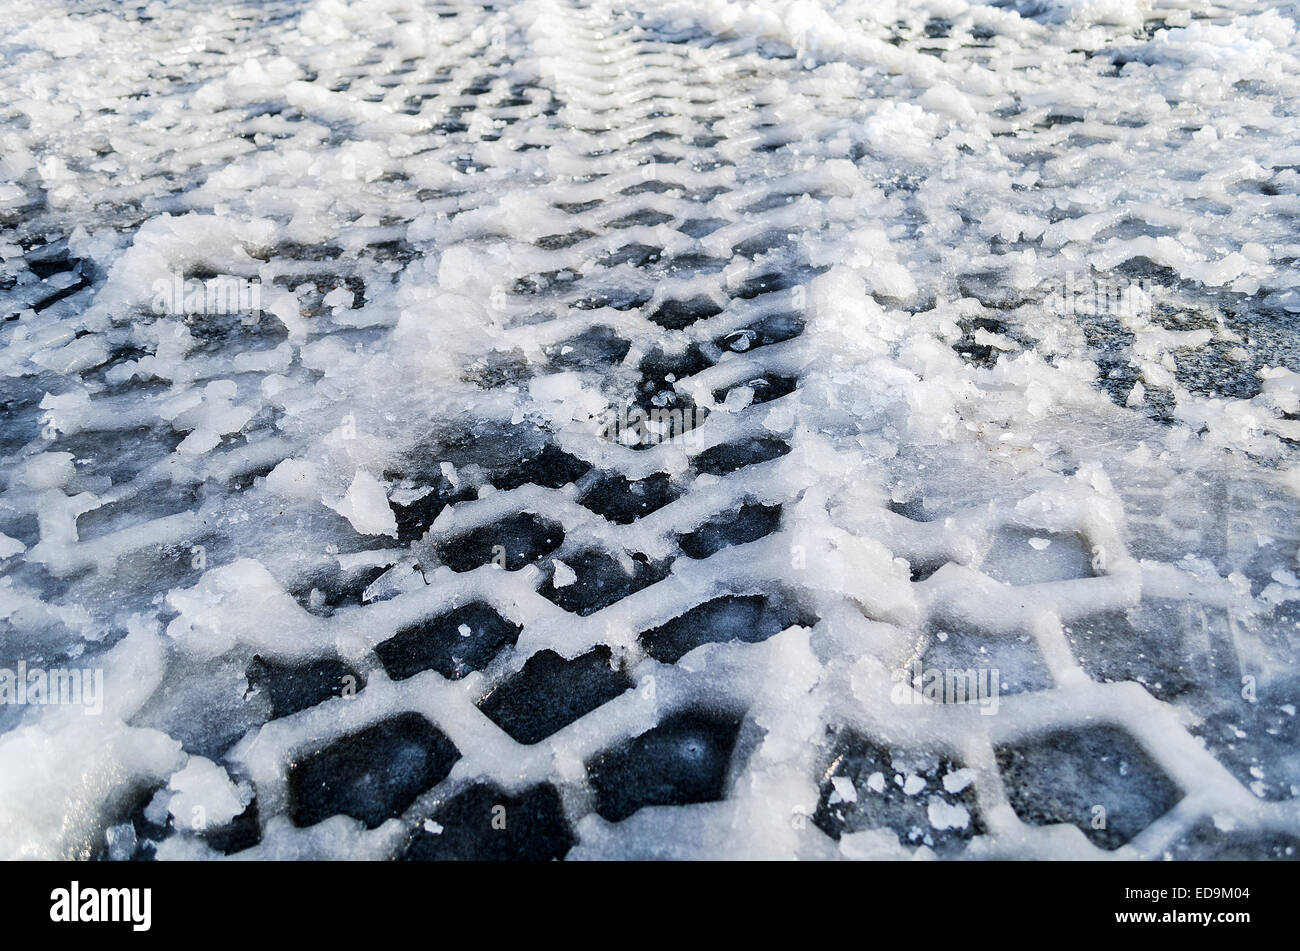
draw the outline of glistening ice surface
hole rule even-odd
[[[1078,857],[1295,858],[1300,830],[1297,644],[1300,402],[1300,51],[1294,3],[1119,0],[803,0],[460,3],[401,0],[127,3],[7,0],[0,29],[0,826],[0,856],[128,858]],[[59,670],[103,674],[98,710],[53,688]],[[213,300],[223,280],[258,295]]]

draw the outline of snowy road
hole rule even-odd
[[[0,58],[0,857],[913,857],[1297,857],[1300,789],[1300,466],[1300,37],[1295,4],[1072,0],[998,4],[837,0],[459,4],[411,0],[148,4],[7,0]],[[55,670],[82,675],[80,697],[60,697]]]

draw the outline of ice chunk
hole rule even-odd
[[[358,469],[345,496],[336,502],[325,503],[345,517],[359,533],[371,535],[389,535],[396,538],[398,534],[396,518],[389,504],[386,492],[382,484],[373,475]]]
[[[573,569],[558,559],[553,559],[553,564],[555,569],[552,579],[552,583],[555,588],[561,588],[569,586],[576,582],[577,576]]]
[[[959,804],[949,804],[937,799],[933,799],[928,806],[927,813],[931,825],[936,829],[940,830],[953,828],[958,829],[966,828],[970,820],[969,811],[963,806]]]
[[[192,828],[200,831],[207,826],[218,827],[227,825],[248,806],[252,799],[252,788],[246,783],[234,784],[223,767],[203,757],[191,756],[184,769],[172,775],[167,787],[173,792],[168,804],[168,811],[179,828]]]
[[[266,477],[266,488],[285,497],[307,500],[319,498],[320,493],[316,468],[312,463],[297,459],[286,459],[278,464]]]
[[[960,768],[944,775],[942,782],[946,791],[952,794],[956,794],[967,788],[974,779],[974,771],[968,768]]]

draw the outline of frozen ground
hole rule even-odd
[[[685,2],[461,4],[411,0],[119,3],[7,0],[0,41],[0,669],[103,668],[103,707],[0,704],[0,856],[173,857],[1295,857],[1300,827],[1297,529],[1300,423],[1300,66],[1295,5],[1117,0]],[[155,299],[172,274],[260,281],[262,314],[187,313]],[[633,447],[604,424],[610,407],[680,410],[686,432]],[[933,669],[995,676],[984,704],[913,702]]]

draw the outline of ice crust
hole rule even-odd
[[[491,7],[419,0],[331,0],[59,6],[14,0],[0,32],[0,665],[104,667],[106,709],[0,707],[0,858],[567,858],[1294,857],[1300,832],[1298,734],[1300,311],[1300,48],[1294,6],[1188,0],[916,0],[642,0],[587,6],[532,0]],[[153,282],[177,273],[259,282],[260,314],[158,314]],[[912,666],[1000,668],[998,713],[917,699]],[[642,441],[608,437],[601,414],[630,405],[680,412],[692,424]],[[1123,283],[1104,308],[1069,293],[1077,275]],[[496,805],[520,823],[493,837]]]

